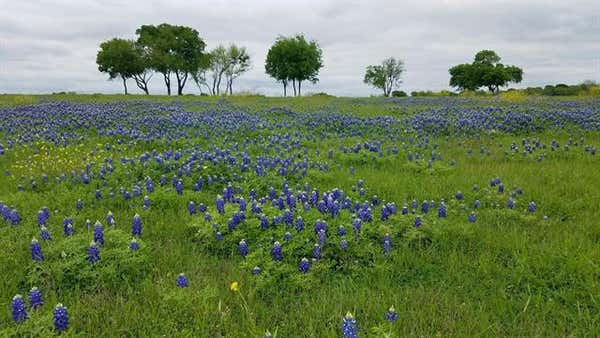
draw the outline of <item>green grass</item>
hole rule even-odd
[[[386,258],[377,257],[374,265],[356,273],[315,270],[302,287],[288,281],[260,286],[238,258],[215,255],[194,240],[196,229],[205,225],[187,213],[186,202],[191,199],[213,206],[217,190],[197,194],[187,190],[182,198],[169,191],[158,191],[152,197],[153,206],[142,214],[145,228],[142,242],[145,277],[132,281],[122,274],[136,266],[107,265],[96,283],[81,285],[73,282],[49,284],[43,291],[46,305],[21,326],[12,323],[9,304],[14,294],[27,292],[34,284],[30,278],[32,265],[28,250],[31,237],[39,237],[34,215],[45,204],[57,212],[51,218],[54,241],[62,242],[62,217],[72,216],[77,229],[77,245],[85,247],[92,235],[83,228],[84,219],[103,220],[109,209],[115,214],[117,229],[107,229],[106,237],[127,241],[132,217],[140,209],[141,201],[126,203],[120,198],[94,201],[91,186],[49,184],[38,192],[15,190],[21,176],[40,175],[40,169],[18,169],[14,164],[26,162],[42,145],[34,144],[0,157],[0,172],[11,169],[11,177],[0,176],[0,199],[18,207],[24,222],[17,228],[0,222],[0,310],[0,333],[4,336],[44,336],[52,333],[51,308],[59,301],[67,306],[71,315],[71,328],[62,336],[260,337],[267,330],[279,337],[340,337],[341,317],[349,310],[357,318],[361,336],[483,336],[592,337],[600,335],[600,160],[577,147],[569,152],[551,152],[539,163],[534,156],[504,155],[511,142],[519,143],[523,136],[498,134],[481,138],[433,138],[445,160],[431,168],[406,162],[406,152],[374,161],[336,154],[329,172],[310,172],[306,180],[323,191],[336,187],[349,192],[358,178],[364,179],[369,195],[376,194],[383,200],[394,201],[400,206],[413,200],[451,198],[457,190],[463,191],[469,204],[476,197],[470,188],[477,183],[484,191],[493,177],[501,177],[508,191],[513,184],[524,189],[515,211],[487,207],[478,212],[478,222],[468,224],[464,210],[471,206],[452,205],[447,219],[428,218],[425,225],[431,244],[419,246],[406,237],[395,239],[393,253]],[[186,96],[181,98],[150,97],[161,102],[180,101],[188,108],[207,109],[198,102],[214,107],[222,99],[240,110],[259,111],[278,106],[298,111],[334,110],[364,116],[405,116],[426,108],[398,103],[325,97],[280,99],[256,97],[204,98]],[[148,99],[144,96],[100,95],[58,95],[54,96],[0,96],[0,107],[51,101],[104,102]],[[93,137],[67,147],[65,153],[87,153],[107,140]],[[553,139],[564,145],[570,134],[558,131],[544,131],[529,135],[549,144]],[[167,144],[122,146],[123,154],[134,154]],[[600,145],[600,132],[575,131],[585,137],[585,144]],[[45,262],[46,272],[56,280],[62,273],[63,265]],[[393,304],[399,315],[397,323],[386,323],[383,313]],[[184,271],[191,282],[188,289],[175,288],[175,278]],[[340,141],[329,139],[323,144],[309,143],[308,148],[337,149]],[[530,200],[535,200],[539,210],[532,216],[523,211]],[[83,198],[86,206],[80,214],[73,211],[76,199]],[[51,181],[60,171],[60,164],[46,169]],[[240,282],[239,294],[228,290],[232,280]],[[206,140],[184,140],[179,146],[196,143],[206,145]],[[60,246],[57,253],[46,260],[60,262]],[[484,145],[492,155],[478,154],[479,147]],[[347,175],[349,166],[356,167],[354,177]],[[455,166],[446,165],[451,158],[457,162]],[[319,159],[326,161],[327,154],[322,152]],[[467,155],[467,148],[474,149],[473,155]],[[392,221],[402,223],[399,214]],[[125,172],[119,173],[126,185]]]

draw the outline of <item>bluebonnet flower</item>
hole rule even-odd
[[[95,198],[98,200],[102,199],[102,193],[98,188],[95,192]]]
[[[279,242],[277,241],[276,241],[273,246],[272,251],[272,257],[274,261],[282,261],[283,259],[283,255],[281,246]]]
[[[133,218],[132,225],[132,234],[134,237],[138,237],[141,236],[142,232],[142,221],[139,215],[137,214],[135,214]]]
[[[393,322],[397,321],[398,317],[398,315],[393,305],[388,310],[385,315],[385,317],[389,322]]]
[[[457,195],[455,196],[457,200],[461,200],[463,199],[463,195],[461,191],[459,191],[455,194]]]
[[[47,220],[46,215],[43,210],[40,210],[37,215],[37,218],[38,226],[42,226],[47,224]]]
[[[147,196],[144,196],[143,201],[143,209],[148,209],[150,207],[151,203],[149,196],[145,195]]]
[[[110,211],[109,211],[106,216],[106,224],[109,226],[114,226],[116,224],[113,213]]]
[[[479,188],[477,184],[474,184],[473,187],[473,191],[475,191],[475,192],[479,190]]]
[[[103,227],[101,223],[97,221],[95,224],[94,229],[93,238],[94,242],[98,243],[100,246],[104,245],[104,232]]]
[[[35,310],[43,305],[43,300],[42,295],[41,293],[37,287],[34,287],[30,290],[29,295],[29,303],[31,308]]]
[[[54,309],[53,314],[54,319],[53,320],[54,326],[56,331],[63,331],[68,329],[69,323],[69,317],[68,312],[66,307],[59,303]]]
[[[302,258],[302,259],[299,265],[299,271],[303,273],[307,273],[309,271],[310,265],[309,260],[306,258]]]
[[[476,210],[477,209],[480,207],[480,202],[479,200],[475,200],[473,206]]]
[[[303,218],[300,216],[298,216],[296,220],[296,230],[299,232],[303,230],[305,226],[305,224]]]
[[[327,224],[326,222],[321,220],[317,220],[315,223],[315,233],[317,234],[322,230],[326,232],[327,230]]]
[[[42,227],[40,231],[40,235],[41,239],[45,241],[50,240],[51,240],[51,236],[47,228],[46,227]]]
[[[388,254],[391,250],[392,246],[390,234],[386,233],[383,239],[383,250],[384,254]]]
[[[422,202],[422,204],[421,209],[422,213],[427,214],[429,210],[429,204],[426,200]]]
[[[216,205],[218,213],[223,214],[225,210],[225,201],[221,196],[217,196],[216,203]]]
[[[320,246],[322,247],[325,245],[326,241],[326,234],[325,230],[321,229],[317,234],[317,239]]]
[[[21,219],[17,209],[15,208],[16,209],[12,209],[12,210],[9,217],[12,225],[17,225],[20,223],[20,219]]]
[[[292,236],[290,232],[286,232],[283,237],[285,239],[283,240],[290,241],[292,238]]]
[[[474,223],[476,220],[476,214],[473,212],[471,212],[468,216],[468,221],[472,223]]]
[[[338,228],[337,232],[338,236],[344,236],[346,233],[346,228],[342,225],[341,224]]]
[[[422,221],[421,217],[417,216],[418,217],[415,217],[414,223],[414,227],[418,228],[419,227],[422,225]]]
[[[252,269],[252,272],[251,270],[252,275],[257,275],[261,273],[261,271],[260,267],[256,266]]]
[[[139,248],[139,244],[136,238],[133,238],[130,243],[129,245],[129,249],[132,251],[137,251]]]
[[[314,259],[320,259],[321,257],[321,247],[318,243],[314,243],[316,244],[313,246],[312,254]]]
[[[357,338],[358,336],[358,329],[356,320],[350,312],[349,312],[343,317],[342,322],[342,333],[344,338]]]
[[[28,317],[24,299],[21,295],[18,294],[13,297],[11,306],[12,308],[12,317],[14,321],[18,324],[20,324],[24,322]]]
[[[181,288],[185,288],[189,286],[188,280],[187,276],[183,273],[180,273],[177,278],[176,282],[177,286]]]
[[[513,199],[511,198],[509,198],[507,202],[507,208],[509,209],[513,209],[515,205],[515,203]]]
[[[175,188],[176,192],[178,195],[182,195],[183,193],[183,182],[181,180],[177,180],[176,185],[175,183]]]
[[[247,243],[245,239],[242,239],[239,243],[238,247],[240,255],[243,257],[246,257],[248,254],[248,247]]]
[[[528,206],[528,212],[532,213],[536,211],[536,205],[534,201],[531,201]]]
[[[408,207],[407,206],[403,206],[401,212],[402,215],[407,215],[409,210],[408,211]]]
[[[96,242],[92,241],[90,244],[89,248],[88,246],[87,260],[92,264],[94,264],[100,260],[100,255],[99,250],[96,244]]]
[[[198,211],[203,213],[207,211],[207,208],[205,204],[201,203],[198,206]]]
[[[196,214],[196,206],[194,202],[192,201],[191,200],[188,204],[187,208],[190,215],[192,215]]]
[[[348,241],[346,239],[342,239],[340,242],[340,246],[341,250],[346,251],[348,248]]]
[[[504,191],[504,186],[501,182],[498,186],[498,191],[499,193],[503,193]]]
[[[83,208],[83,203],[81,199],[78,199],[76,203],[76,209],[78,210],[82,210]]]
[[[411,205],[411,207],[414,211],[415,208],[416,210],[418,206],[418,202],[416,200],[412,200]]]
[[[441,218],[445,218],[447,215],[446,205],[442,202],[439,207],[438,212],[438,217]]]
[[[34,238],[31,242],[30,248],[32,260],[35,262],[40,262],[44,260],[44,258],[41,247],[38,241]]]
[[[356,236],[359,233],[362,225],[362,221],[360,219],[356,218],[353,222],[353,226],[355,234]]]

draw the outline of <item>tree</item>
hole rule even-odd
[[[229,60],[227,68],[225,72],[227,89],[225,90],[229,92],[229,96],[233,94],[233,81],[244,73],[249,70],[251,66],[251,62],[249,54],[247,52],[245,47],[239,47],[232,43],[227,50],[227,56]]]
[[[138,86],[148,94],[146,81],[148,78],[146,64],[140,50],[133,41],[124,39],[114,38],[100,44],[100,49],[97,54],[96,62],[100,72],[108,73],[109,79],[122,78],[125,94],[128,94],[127,83],[127,79],[134,77]],[[141,88],[139,80],[145,80]]]
[[[382,61],[381,65],[373,65],[367,66],[365,75],[363,80],[365,84],[369,84],[376,88],[382,89],[385,97],[390,96],[393,90],[399,86],[401,82],[400,78],[404,70],[404,64],[402,60],[391,57]]]
[[[287,93],[287,85],[291,80],[294,91],[294,95],[301,95],[301,87],[303,81],[309,81],[315,84],[318,80],[318,75],[320,70],[323,66],[321,49],[316,41],[307,41],[303,35],[300,34],[292,37],[286,37],[280,36],[268,51],[265,66],[266,73],[283,84],[285,97]],[[298,86],[296,92],[296,83]]]
[[[493,50],[482,50],[475,55],[474,61],[470,64],[463,64],[457,65],[449,69],[450,77],[450,85],[461,90],[471,90],[475,91],[481,87],[486,87],[491,93],[497,93],[500,87],[506,86],[510,82],[518,83],[522,81],[523,72],[522,69],[516,66],[506,66],[500,63],[501,59]]]
[[[171,74],[175,74],[177,81],[177,93],[181,96],[189,75],[196,73],[198,69],[202,66],[206,59],[204,52],[205,44],[195,29],[184,26],[177,26],[164,23],[157,26],[151,25],[143,25],[135,31],[138,36],[138,44],[143,47],[147,53],[150,66],[156,71],[162,74],[167,90],[168,95],[171,95]]]

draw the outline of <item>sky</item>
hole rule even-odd
[[[167,23],[190,26],[197,29],[210,50],[219,44],[235,43],[247,48],[253,60],[253,67],[234,84],[234,91],[244,91],[268,95],[282,95],[281,86],[264,73],[264,60],[269,47],[278,36],[304,33],[307,38],[317,40],[323,51],[324,66],[321,71],[318,84],[303,84],[304,93],[323,92],[341,96],[366,96],[379,94],[379,90],[370,87],[362,82],[366,65],[379,63],[386,57],[393,56],[404,60],[406,69],[400,89],[405,91],[450,89],[448,70],[452,65],[471,62],[475,52],[484,49],[493,49],[501,56],[503,63],[520,66],[524,71],[523,82],[516,87],[538,86],[560,83],[575,84],[587,79],[600,81],[600,0],[543,1],[509,0],[502,1],[440,0],[403,1],[399,0],[348,1],[254,0],[236,1],[214,0],[131,0],[127,1],[105,0],[0,0],[0,93],[47,93],[63,91],[74,91],[82,93],[117,93],[122,91],[121,81],[108,81],[107,75],[99,72],[95,60],[100,42],[116,37],[135,39],[135,29],[143,24]],[[165,94],[165,89],[160,76],[154,76],[150,84],[151,94]],[[195,83],[189,83],[184,92],[199,93]],[[138,92],[131,80],[129,85],[131,92]]]

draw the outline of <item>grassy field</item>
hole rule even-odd
[[[498,98],[407,98],[403,99],[310,97],[285,99],[257,97],[208,98],[189,96],[179,98],[109,95],[58,95],[50,96],[0,96],[0,198],[8,216],[0,219],[0,300],[0,336],[54,336],[53,309],[58,302],[68,307],[69,327],[62,336],[263,337],[268,329],[274,337],[340,337],[343,315],[353,313],[360,336],[376,337],[427,336],[458,337],[485,336],[594,337],[600,335],[600,161],[595,149],[600,145],[600,101],[593,99],[559,99],[537,98],[514,101]],[[45,304],[34,311],[27,306],[28,319],[17,325],[11,316],[13,295],[27,295],[33,286],[41,290]],[[97,220],[102,224],[104,245],[98,244],[101,260],[90,264],[87,256]],[[32,238],[39,240],[45,260],[34,263],[30,251]],[[281,242],[283,261],[272,259],[273,242]],[[142,235],[131,234],[135,214],[142,219]],[[314,231],[319,219],[327,223],[326,240]],[[301,274],[299,264],[304,256],[310,260],[310,271]],[[243,258],[238,249],[242,238],[248,242],[248,254]],[[393,305],[399,320],[390,323],[385,316]],[[70,219],[75,233],[65,237],[65,218]],[[177,287],[178,274],[187,276],[189,287]],[[241,196],[248,206],[240,222],[234,221],[242,209]],[[47,228],[53,239],[41,240],[41,226]],[[38,220],[41,208],[48,207],[48,220]],[[189,202],[208,209],[190,213]],[[135,251],[128,249],[134,236],[141,247]],[[312,260],[315,243],[319,243],[320,258]],[[19,222],[11,222],[11,210],[17,209]],[[225,201],[223,214],[216,208],[220,197]],[[352,227],[355,219],[362,219],[360,232]],[[261,228],[261,215],[270,222],[266,229]],[[298,232],[297,218],[304,220],[305,228]],[[447,217],[439,217],[443,203]],[[106,221],[110,211],[116,224]],[[337,235],[342,225],[347,234]],[[346,239],[348,250],[339,248]],[[251,273],[256,265],[262,273]],[[237,281],[237,292],[229,287]]]

